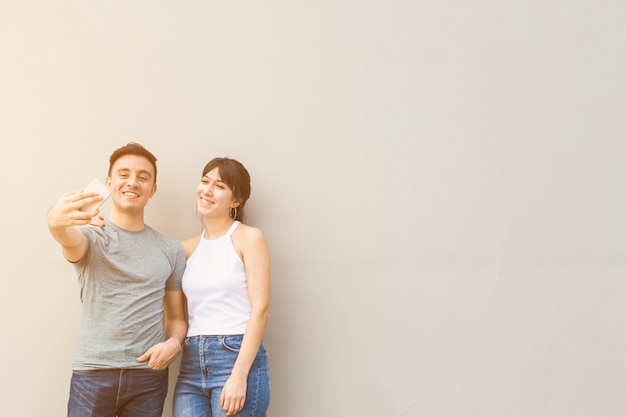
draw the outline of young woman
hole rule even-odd
[[[229,158],[215,158],[205,166],[196,193],[197,212],[202,216],[203,230],[201,234],[182,243],[188,260],[182,282],[183,290],[187,298],[189,327],[184,346],[178,379],[174,396],[174,417],[216,417],[221,416],[264,417],[269,404],[270,390],[268,359],[262,341],[269,313],[270,268],[269,251],[263,233],[258,229],[244,224],[244,206],[251,193],[249,173],[241,163]]]

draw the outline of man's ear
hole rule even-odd
[[[157,189],[157,184],[155,183],[152,188],[151,195],[150,193],[150,198],[156,193]]]

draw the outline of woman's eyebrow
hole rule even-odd
[[[215,181],[220,183],[227,184],[222,179],[216,179]],[[203,179],[210,180],[212,179],[206,176],[206,175],[201,178]]]

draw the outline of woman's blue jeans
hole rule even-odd
[[[230,375],[239,351],[243,337],[241,334],[232,336],[195,336],[186,339],[180,365],[180,370],[173,398],[173,417],[222,417],[227,414],[220,406],[220,397],[222,389]],[[270,394],[270,385],[268,357],[262,343],[247,378],[247,389],[244,407],[235,417],[264,417],[269,406]]]
[[[73,371],[68,404],[68,417],[161,417],[168,386],[168,370],[136,369],[107,369],[105,370],[81,371]]]

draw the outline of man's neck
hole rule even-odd
[[[124,230],[133,231],[139,231],[143,230],[145,226],[144,219],[143,211],[139,213],[134,213],[120,212],[113,209],[108,219],[113,223]]]

